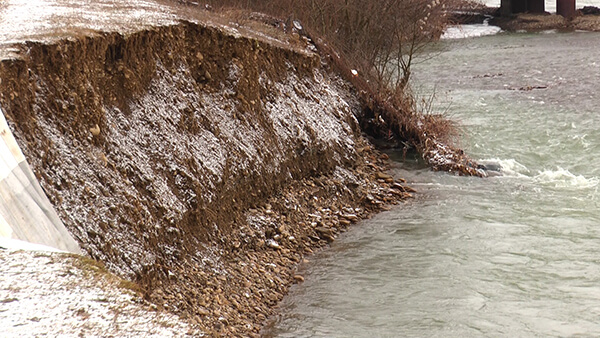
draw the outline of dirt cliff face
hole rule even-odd
[[[198,326],[198,332],[217,335],[254,335],[292,282],[303,279],[294,272],[303,255],[334,240],[338,233],[371,211],[409,196],[407,189],[382,172],[385,161],[362,138],[354,115],[360,107],[346,84],[323,68],[320,58],[309,50],[302,39],[283,34],[284,43],[273,37],[284,33],[274,30],[271,35],[240,35],[241,29],[185,21],[126,33],[96,33],[63,40],[21,43],[11,47],[11,56],[0,60],[0,102],[14,135],[60,217],[86,253],[105,264],[113,272],[137,282],[147,298],[160,308],[170,310]],[[289,38],[296,47],[289,48]]]
[[[307,51],[294,51],[212,27],[182,21],[176,25],[159,27],[130,34],[107,33],[52,43],[25,43],[18,46],[20,57],[0,61],[0,102],[18,142],[65,225],[88,255],[105,263],[111,271],[139,282],[150,300],[218,333],[258,332],[258,327],[293,279],[293,267],[305,249],[326,243],[365,210],[342,211],[345,202],[361,200],[364,178],[345,169],[357,166],[356,142],[362,142],[350,106],[341,96],[350,96],[341,81],[321,69],[320,57]],[[321,211],[321,202],[333,207],[326,216],[328,223],[304,223],[307,214]],[[265,202],[277,192],[288,196],[265,207]],[[279,267],[276,271],[265,271],[266,263]],[[339,218],[350,211],[349,220]]]
[[[158,266],[170,266],[183,259],[203,259],[202,243],[223,240],[244,211],[292,180],[331,172],[337,166],[349,166],[353,161],[356,123],[347,103],[337,93],[338,89],[320,69],[319,57],[313,54],[293,52],[251,39],[227,34],[219,30],[190,23],[183,23],[122,36],[116,33],[51,44],[29,43],[24,47],[25,59],[2,61],[2,104],[17,138],[47,193],[67,226],[86,252],[107,264],[110,269],[123,275],[133,276]]]

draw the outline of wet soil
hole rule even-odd
[[[377,153],[361,135],[356,117],[361,109],[349,85],[330,72],[302,37],[286,35],[274,28],[248,21],[245,26],[218,24],[229,20],[217,17],[205,22],[197,18],[211,15],[198,8],[186,8],[189,20],[173,22],[142,15],[129,31],[119,32],[119,25],[106,24],[106,31],[63,30],[57,36],[52,30],[38,39],[24,33],[2,46],[0,66],[0,103],[16,138],[47,195],[71,233],[89,256],[104,263],[111,272],[138,283],[146,299],[192,323],[199,334],[234,336],[258,335],[262,323],[286,292],[290,284],[303,281],[294,271],[304,256],[328,244],[349,225],[389,205],[410,197],[411,190],[384,173],[387,156]]]

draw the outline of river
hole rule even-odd
[[[392,173],[397,177],[404,177],[419,191],[413,200],[355,226],[328,249],[314,256],[304,268],[305,282],[292,288],[266,336],[287,337],[515,337],[600,336],[600,206],[598,191],[600,176],[600,56],[600,33],[568,32],[534,34],[501,34],[477,38],[442,41],[433,48],[432,57],[416,65],[413,72],[416,91],[426,99],[435,93],[434,111],[440,111],[459,122],[462,133],[462,145],[471,156],[497,165],[503,175],[484,179],[461,177],[431,171],[413,157],[403,160],[397,156]]]

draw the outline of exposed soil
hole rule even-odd
[[[410,196],[410,189],[383,173],[387,157],[374,150],[360,134],[357,118],[360,108],[349,86],[322,66],[319,56],[311,52],[302,38],[296,36],[290,49],[289,35],[275,39],[281,33],[240,35],[241,28],[216,27],[188,21],[126,33],[101,33],[53,41],[16,43],[10,57],[0,61],[0,104],[21,147],[43,187],[70,232],[91,257],[104,263],[110,271],[137,282],[146,299],[192,323],[197,334],[236,336],[258,335],[261,324],[286,292],[289,284],[303,280],[293,272],[304,256],[334,240],[338,233],[357,220]]]

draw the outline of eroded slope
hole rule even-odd
[[[157,265],[169,265],[190,254],[194,256],[201,243],[217,240],[229,231],[227,227],[243,211],[291,180],[328,172],[337,166],[350,164],[355,156],[353,148],[355,121],[348,107],[320,70],[318,57],[311,54],[294,53],[250,39],[223,34],[216,29],[183,23],[125,36],[114,34],[51,45],[31,43],[26,46],[28,59],[5,61],[2,65],[4,106],[15,133],[44,187],[69,229],[90,255],[107,263],[111,269],[125,275],[135,274]]]
[[[326,71],[317,55],[302,47],[306,41],[271,28],[271,34],[240,34],[242,27],[236,28],[183,21],[121,33],[111,32],[13,44],[11,56],[0,61],[0,102],[17,140],[61,218],[86,253],[107,265],[109,270],[137,282],[147,299],[197,325],[203,333],[218,335],[248,335],[258,333],[263,322],[294,280],[302,280],[293,273],[303,255],[331,241],[351,223],[386,204],[408,197],[407,189],[382,172],[385,161],[360,136],[354,112],[357,101],[342,80]]]

